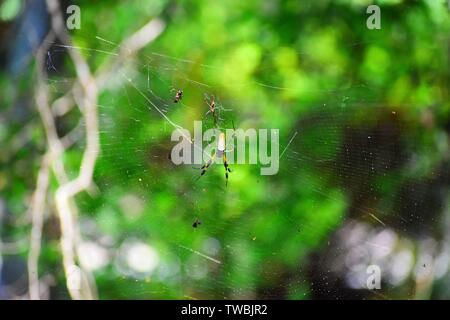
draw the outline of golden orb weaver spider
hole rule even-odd
[[[233,151],[231,150],[226,150],[226,146],[225,135],[222,131],[221,133],[220,131],[218,140],[217,147],[212,154],[209,160],[201,168],[201,173],[199,178],[205,174],[211,165],[215,160],[217,158],[222,158],[223,160],[223,164],[225,169],[226,187],[228,183],[229,173],[231,173],[231,170],[227,161],[226,154],[226,152]]]

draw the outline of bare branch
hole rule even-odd
[[[28,271],[29,291],[30,299],[35,300],[40,300],[39,280],[38,269],[38,263],[41,247],[42,230],[44,219],[45,201],[49,184],[49,154],[46,154],[43,158],[37,180],[37,186],[33,198],[31,214],[32,216],[32,226],[30,240],[30,248],[28,256]]]
[[[35,97],[38,110],[40,114],[46,133],[48,145],[47,153],[44,155],[38,175],[36,189],[34,193],[31,207],[32,225],[30,239],[30,247],[27,261],[28,265],[29,293],[30,299],[40,299],[38,263],[41,247],[41,240],[43,223],[44,219],[45,201],[49,183],[49,168],[53,159],[63,151],[63,147],[58,138],[55,124],[48,105],[48,89],[45,83],[43,73],[42,75],[44,54],[48,50],[48,46],[44,40],[44,43],[38,50],[36,58],[37,62],[37,78],[38,84]],[[53,39],[54,35],[51,33],[47,35],[46,39]]]
[[[58,0],[46,0],[48,10],[51,16],[51,31],[39,49],[36,55],[37,67],[37,86],[35,100],[46,133],[48,148],[47,153],[43,158],[38,177],[32,205],[32,228],[28,263],[30,280],[29,287],[31,299],[39,299],[39,283],[37,263],[39,258],[46,195],[48,188],[50,167],[54,172],[59,184],[54,196],[58,215],[61,226],[61,248],[67,287],[70,295],[74,299],[91,299],[97,297],[95,283],[92,276],[87,270],[80,259],[77,259],[81,237],[77,222],[78,210],[73,197],[83,191],[89,191],[91,186],[95,186],[92,179],[96,161],[100,151],[97,102],[99,87],[103,87],[107,83],[110,72],[115,70],[136,51],[140,49],[153,40],[161,33],[164,27],[163,23],[157,19],[150,22],[123,42],[119,47],[120,51],[116,56],[116,60],[106,62],[95,78],[91,73],[89,66],[81,54],[71,44],[71,40],[65,28]],[[56,36],[69,49],[69,55],[74,65],[77,77],[73,86],[64,96],[50,103],[50,96],[43,72],[45,55]],[[78,138],[83,123],[85,128],[86,144],[78,176],[72,180],[68,179],[61,156]],[[82,116],[79,124],[63,138],[58,137],[55,122],[55,117],[64,115],[75,105],[79,106]],[[80,266],[76,265],[79,260]]]
[[[1,242],[0,240],[0,255],[16,255],[26,251],[28,243],[28,239],[23,238],[13,242]]]
[[[86,128],[86,147],[83,156],[79,174],[76,178],[60,186],[57,190],[55,196],[56,205],[61,224],[61,244],[63,255],[63,263],[66,276],[67,287],[72,298],[77,299],[93,299],[96,295],[95,285],[92,278],[86,270],[77,266],[75,260],[75,254],[80,236],[77,228],[75,206],[73,202],[73,197],[78,193],[88,188],[91,182],[94,168],[97,157],[99,153],[98,121],[97,112],[97,89],[95,80],[92,76],[88,65],[84,59],[77,50],[69,50],[69,54],[74,64],[78,79],[83,90],[83,95],[80,101]],[[58,1],[54,0],[47,0],[47,6],[51,16],[51,24],[53,32],[64,45],[71,46],[70,38],[66,32]]]
[[[165,25],[163,21],[159,19],[153,19],[129,37],[122,41],[122,43],[118,45],[119,51],[116,58],[107,62],[99,68],[96,77],[99,87],[103,88],[108,80],[110,79],[112,72],[117,72],[121,65],[138,51],[153,41],[163,32]]]

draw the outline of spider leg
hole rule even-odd
[[[200,177],[204,175],[209,168],[213,162],[215,158],[216,154],[217,153],[214,153],[207,162],[207,163],[202,166],[201,168],[201,172]]]
[[[223,157],[223,162],[225,170],[226,184],[227,187],[228,181],[229,173],[231,173],[231,168],[230,170],[229,165],[226,159],[226,156],[224,152]]]
[[[208,159],[208,162],[201,167],[201,172],[200,176],[203,176],[206,172],[210,166],[212,162],[211,158],[209,161]]]
[[[212,98],[210,98],[205,94],[204,100],[208,107],[210,108],[213,102],[211,99]]]

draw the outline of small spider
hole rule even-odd
[[[206,112],[206,116],[207,115],[211,113],[213,117],[215,127],[217,124],[217,119],[216,108],[216,104],[214,95],[212,95],[208,102],[208,99],[206,95],[205,96],[205,101],[207,104],[209,108],[210,109]]]
[[[192,225],[193,228],[196,228],[201,225],[202,222],[197,218],[196,219]]]
[[[177,103],[182,99],[183,95],[183,91],[181,90],[177,90],[174,100],[174,103]]]
[[[208,105],[209,109],[206,114],[207,116],[210,113],[214,114],[215,112],[216,103],[215,102],[215,98],[213,94],[208,102],[208,100],[206,96],[205,97],[205,101]]]
[[[227,187],[228,181],[229,173],[231,173],[231,168],[230,170],[229,165],[226,158],[226,152],[232,151],[230,150],[226,150],[225,134],[222,132],[220,132],[217,145],[217,151],[213,152],[209,160],[201,168],[201,173],[199,178],[204,175],[211,165],[216,158],[222,158],[223,160],[223,164],[225,169],[226,185]]]
[[[223,120],[220,116],[220,112],[225,111],[223,112],[232,111],[232,109],[226,109],[221,106],[222,105],[216,103],[215,97],[213,94],[210,98],[205,92],[205,101],[209,108],[205,115],[211,114],[213,118],[215,128],[219,126],[218,125],[219,120]]]

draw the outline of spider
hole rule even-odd
[[[233,109],[226,109],[221,106],[217,105],[215,99],[214,95],[213,95],[209,98],[207,94],[205,92],[205,101],[209,108],[210,109],[206,112],[206,116],[211,113],[213,117],[214,124],[217,128],[218,122],[218,120],[224,120],[220,118],[217,111],[230,111]]]
[[[232,151],[230,150],[226,150],[225,134],[222,132],[220,132],[218,140],[217,149],[215,152],[213,152],[209,160],[201,168],[201,173],[199,178],[204,175],[211,165],[216,158],[221,158],[221,156],[223,160],[223,164],[225,169],[226,185],[227,187],[228,181],[229,173],[231,173],[231,168],[230,170],[229,165],[226,158],[226,152]]]
[[[183,95],[183,91],[181,90],[177,90],[174,100],[174,103],[177,103],[182,99]]]
[[[209,108],[209,109],[206,113],[207,116],[210,112],[211,113],[213,117],[215,127],[217,124],[217,116],[215,110],[216,112],[216,106],[215,99],[214,95],[212,95],[208,102],[208,99],[206,95],[205,96],[205,101],[207,104]]]
[[[208,105],[209,109],[206,115],[210,113],[214,114],[215,112],[215,108],[216,104],[215,103],[215,99],[214,95],[212,95],[208,102],[208,99],[206,93],[205,96],[205,101]]]

